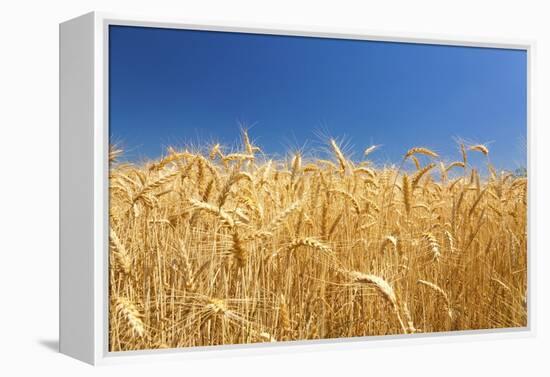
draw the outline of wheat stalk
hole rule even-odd
[[[447,313],[449,317],[451,320],[454,318],[450,300],[446,292],[440,287],[434,283],[423,280],[418,280],[417,283],[418,283],[425,286],[429,288],[443,298],[446,304],[447,309]]]

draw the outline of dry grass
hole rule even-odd
[[[355,162],[347,158],[335,140],[328,141],[333,160],[306,159],[302,153],[291,154],[287,160],[273,161],[261,157],[261,150],[243,133],[243,150],[225,155],[220,144],[203,153],[170,150],[166,157],[141,166],[115,162],[122,151],[113,149],[110,176],[110,223],[111,227],[110,288],[110,347],[111,351],[377,335],[526,326],[527,253],[526,216],[526,179],[492,171],[486,179],[468,164],[468,150],[489,154],[485,145],[461,146],[460,161],[444,165],[435,151],[418,147],[405,152],[400,168],[374,166],[367,160]],[[366,149],[364,159],[374,152],[374,146]]]

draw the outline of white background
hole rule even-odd
[[[144,0],[104,1],[33,1],[21,0],[1,3],[0,8],[0,242],[0,375],[130,375],[134,376],[173,373],[181,375],[308,375],[389,375],[456,376],[488,374],[498,376],[549,375],[550,336],[548,322],[549,310],[548,231],[548,173],[544,171],[550,148],[548,133],[549,120],[550,12],[544,8],[545,1],[396,1],[260,1],[230,0],[226,1]],[[58,23],[92,10],[114,11],[142,15],[152,15],[209,21],[261,22],[280,24],[357,28],[380,33],[404,32],[440,35],[536,39],[534,113],[536,157],[537,169],[530,182],[536,181],[536,211],[533,226],[533,250],[536,254],[537,286],[537,334],[535,338],[467,342],[435,343],[326,352],[294,352],[289,354],[94,368],[56,353],[58,333]]]

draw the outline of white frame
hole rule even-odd
[[[208,23],[93,12],[60,24],[60,325],[60,352],[91,364],[102,364],[156,360],[266,354],[319,350],[336,350],[377,346],[527,337],[535,336],[535,252],[533,248],[534,190],[535,182],[534,167],[533,88],[533,57],[535,45],[533,41],[444,36],[395,33],[390,34],[340,28],[336,29],[281,25],[260,25],[224,22]],[[411,335],[378,336],[260,344],[250,344],[158,350],[108,352],[108,99],[108,25],[119,25],[301,36],[465,46],[518,49],[527,51],[527,166],[529,179],[528,192],[528,326],[523,328],[459,331]]]

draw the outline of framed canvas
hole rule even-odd
[[[533,129],[531,122],[532,42],[369,33],[362,31],[193,22],[125,16],[93,12],[60,24],[60,352],[92,364],[152,359],[219,356],[410,343],[452,341],[532,335],[534,331],[531,233]]]

